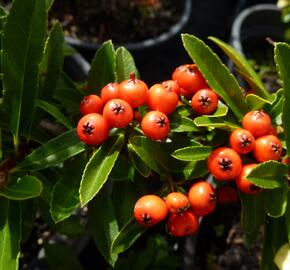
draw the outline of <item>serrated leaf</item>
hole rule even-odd
[[[271,94],[275,96],[275,99],[274,99],[272,104],[266,104],[264,108],[265,110],[271,118],[273,123],[274,121],[281,116],[282,112],[282,107],[284,99],[284,97],[283,90],[281,89],[276,92],[277,93]]]
[[[264,205],[264,194],[262,193],[251,195],[240,193],[241,203],[242,203],[241,224],[242,228],[244,229],[246,233],[250,233],[253,232],[258,231],[260,227],[264,222],[265,218]]]
[[[228,119],[224,117],[213,117],[205,116],[201,116],[194,119],[194,123],[199,127],[217,128],[222,129],[228,131],[232,131],[235,129],[240,127],[236,122],[232,122],[231,119]]]
[[[32,198],[37,197],[41,194],[43,188],[42,185],[41,181],[36,178],[37,177],[27,175],[21,178],[18,178],[15,182],[13,181],[9,182],[4,188],[0,189],[0,196],[13,200],[23,200]]]
[[[165,171],[165,169],[159,165],[160,164],[156,161],[162,159],[161,154],[162,156],[162,150],[161,152],[160,144],[157,142],[152,141],[143,136],[134,136],[129,139],[129,144],[132,150],[144,161],[146,165],[156,172],[162,175]]]
[[[58,81],[61,75],[64,59],[64,45],[65,43],[63,31],[60,24],[56,23],[53,27],[46,42],[43,57],[40,66],[40,76],[44,76],[44,80],[43,80],[40,94],[40,98],[44,100],[51,100],[52,97],[57,86]]]
[[[206,80],[209,85],[226,103],[231,109],[240,120],[248,110],[247,105],[244,99],[242,91],[236,80],[225,65],[221,61],[215,53],[202,41],[193,35],[183,34],[182,37],[183,44],[189,55],[198,67],[198,68],[206,79]]]
[[[129,144],[127,145],[128,149],[129,157],[131,162],[134,167],[141,175],[145,177],[149,177],[151,171],[150,167],[146,165],[146,164],[137,154],[134,150],[132,146]]]
[[[65,219],[70,216],[80,203],[79,198],[79,189],[83,171],[86,163],[86,159],[82,156],[81,157],[73,160],[68,163],[64,165],[63,173],[61,178],[55,185],[51,194],[50,211],[52,217],[55,222],[58,222]],[[62,194],[66,194],[65,196]]]
[[[246,58],[235,49],[226,43],[219,39],[215,37],[210,37],[208,38],[212,41],[222,49],[226,54],[243,73],[246,76],[251,78],[252,83],[252,87],[256,90],[257,94],[263,98],[267,99],[269,96],[269,94],[266,89],[259,76],[252,67],[249,63]]]
[[[93,201],[90,208],[90,218],[93,235],[94,240],[100,252],[106,260],[113,267],[118,257],[117,254],[111,253],[111,246],[114,239],[118,233],[119,229],[117,221],[112,203],[111,196],[111,188],[109,185],[105,185],[97,195]]]
[[[115,81],[116,68],[115,61],[115,53],[113,44],[111,40],[104,42],[102,46],[98,49],[91,63],[91,67],[89,71],[87,84],[89,89],[88,92],[92,92],[98,94],[105,85],[111,82]]]
[[[288,169],[287,165],[280,162],[274,161],[272,160],[259,164],[254,168],[251,171],[246,177],[246,178],[257,186],[266,189],[273,189],[278,188],[284,186],[284,183],[288,181],[287,180]]]
[[[284,131],[285,135],[287,149],[287,153],[290,157],[290,63],[288,60],[290,57],[290,49],[289,44],[277,42],[279,43],[275,43],[274,56],[278,71],[282,81],[283,90],[284,96],[283,111],[282,118]]]
[[[72,127],[69,121],[65,115],[56,107],[50,103],[47,102],[43,100],[37,100],[36,103],[37,107],[38,107],[45,111],[55,118],[59,123],[63,124],[66,128],[71,129]]]
[[[21,0],[15,0],[6,21],[3,32],[2,43],[2,64],[4,95],[4,103],[6,112],[9,117],[8,121],[10,129],[14,136],[14,141],[17,146],[19,135],[30,130],[33,119],[33,115],[35,107],[35,101],[38,89],[38,76],[39,64],[43,51],[47,24],[46,1],[30,0],[23,1]]]
[[[0,224],[0,269],[11,270],[18,270],[19,263],[18,261],[20,254],[21,229],[21,210],[19,202],[13,202],[3,198],[0,198],[0,211],[1,215]]]
[[[85,147],[84,143],[80,142],[79,138],[77,136],[76,131],[77,130],[73,129],[68,131],[49,141],[43,145],[36,149],[25,158],[15,169],[22,170],[38,170],[53,166],[62,162],[68,159],[85,151]]]
[[[45,247],[45,255],[47,259],[49,266],[50,264],[51,269],[58,270],[83,270],[82,266],[78,260],[76,254],[69,247],[62,244],[46,244]]]
[[[134,244],[137,239],[146,231],[146,227],[140,225],[134,220],[136,219],[131,219],[121,230],[116,237],[113,242],[111,248],[111,252],[115,254],[117,254],[121,253],[125,251]]]
[[[287,204],[287,199],[288,189],[286,181],[280,188],[273,189],[265,191],[265,211],[268,215],[269,216],[275,218],[283,216],[286,210]]]
[[[178,149],[171,154],[174,158],[185,161],[193,161],[204,160],[209,156],[212,151],[211,147],[205,146],[189,146],[191,147],[187,147],[179,149]]]
[[[246,101],[248,106],[251,111],[256,110],[262,109],[265,104],[271,104],[268,100],[261,98],[261,97],[254,94],[250,94],[246,95]]]
[[[135,65],[135,62],[132,56],[129,51],[125,48],[123,47],[119,47],[116,51],[116,74],[117,82],[119,82],[119,83],[125,80],[129,79],[131,73],[134,73],[137,78],[140,78],[139,73]]]
[[[82,177],[80,189],[79,191],[81,204],[84,205],[88,203],[100,190],[107,180],[110,173],[117,159],[124,142],[124,134],[120,134],[110,138],[103,144],[100,147],[92,156],[86,166]]]

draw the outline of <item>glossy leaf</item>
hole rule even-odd
[[[184,116],[181,116],[177,114],[178,115],[171,116],[170,119],[170,124],[171,128],[170,131],[173,132],[177,133],[182,132],[194,132],[199,131],[199,129],[196,125],[193,120],[188,117]]]
[[[0,211],[1,215],[0,224],[0,269],[11,270],[18,270],[19,263],[18,261],[20,254],[21,229],[21,210],[19,202],[13,202],[6,199],[0,198]]]
[[[69,248],[69,247],[62,244],[49,244],[45,245],[45,256],[51,269],[58,270],[83,270],[83,268],[81,264],[78,260],[76,255],[73,250]]]
[[[290,63],[288,60],[290,57],[290,47],[288,44],[284,43],[277,43],[276,42],[274,51],[275,55],[275,61],[277,65],[277,68],[281,78],[282,82],[283,90],[284,94],[283,113],[282,115],[283,125],[286,140],[287,152],[287,153],[290,157]]]
[[[80,189],[79,191],[81,204],[84,205],[88,203],[100,190],[107,180],[110,173],[117,159],[124,142],[124,134],[120,134],[112,137],[101,145],[99,149],[93,154],[86,166],[82,177]]]
[[[123,180],[132,180],[134,176],[134,168],[130,163],[127,156],[123,155],[119,155],[119,156],[111,172],[109,177],[110,179],[118,181]]]
[[[280,229],[285,227],[285,223],[283,218],[267,218],[265,224],[264,240],[262,254],[262,258],[260,268],[262,270],[275,270],[276,268],[274,264],[274,257],[279,248],[285,243],[287,242],[287,238],[285,232],[285,231],[286,230]]]
[[[266,104],[264,108],[267,113],[268,113],[272,120],[272,122],[276,122],[274,121],[281,116],[282,112],[282,107],[284,99],[284,96],[282,88],[275,93],[273,94],[275,97],[275,98],[272,103],[273,104]]]
[[[235,49],[226,43],[219,39],[215,37],[210,37],[208,38],[221,48],[240,70],[247,76],[251,78],[254,85],[251,86],[256,86],[255,89],[257,94],[263,98],[267,99],[269,97],[269,93],[268,93],[259,76],[252,67],[244,56],[242,55]]]
[[[280,162],[275,161],[271,160],[273,161],[268,161],[260,164],[253,168],[246,178],[255,184],[256,186],[267,189],[273,189],[281,187],[283,187],[287,180],[288,169],[287,165]]]
[[[264,99],[257,95],[253,94],[250,94],[246,95],[246,101],[248,106],[251,111],[254,110],[258,110],[262,108],[266,104],[271,104],[268,100]]]
[[[156,160],[161,159],[162,151],[158,142],[155,142],[150,140],[143,136],[134,136],[129,139],[129,144],[132,150],[144,161],[146,165],[156,172],[162,175],[165,171]]]
[[[54,2],[54,0],[46,0],[46,9],[49,10],[50,10],[51,7]]]
[[[111,251],[113,253],[117,254],[121,253],[125,251],[131,246],[132,246],[139,237],[146,231],[145,227],[138,224],[135,220],[136,219],[132,219],[123,227],[114,240],[112,244]]]
[[[46,42],[45,47],[44,53],[40,67],[40,76],[43,76],[44,78],[41,89],[40,98],[44,100],[50,100],[57,86],[58,81],[61,75],[64,59],[64,44],[65,44],[63,31],[60,24],[58,23],[53,26],[53,27]]]
[[[285,215],[286,230],[288,238],[288,242],[290,243],[290,193],[288,190],[287,197],[287,205]]]
[[[63,73],[62,73],[60,77],[58,82],[57,87],[54,93],[54,98],[61,104],[70,112],[79,112],[79,108],[81,100],[83,99],[83,95],[78,89],[76,84],[69,78],[67,74]]]
[[[36,149],[25,158],[15,169],[28,170],[38,170],[52,166],[60,163],[68,159],[85,151],[85,146],[79,139],[76,134],[76,130],[72,129],[62,134]]]
[[[212,151],[211,147],[203,146],[190,146],[192,147],[187,147],[179,149],[178,149],[171,154],[174,158],[185,161],[193,161],[204,160],[209,156]]]
[[[117,254],[111,253],[111,246],[114,239],[118,233],[119,229],[117,221],[112,203],[111,196],[111,185],[107,185],[102,188],[93,201],[90,210],[90,218],[93,235],[94,240],[100,252],[106,260],[113,267],[118,257]]]
[[[262,193],[256,194],[255,196],[246,194],[240,193],[241,203],[242,203],[241,224],[242,228],[244,229],[246,233],[249,233],[258,231],[260,227],[264,222],[265,217],[264,206],[264,194]]]
[[[182,175],[181,179],[191,179],[205,176],[208,172],[207,163],[206,161],[192,161],[194,162],[189,162],[184,166],[180,168],[182,168],[181,171]]]
[[[248,110],[247,105],[244,99],[243,94],[238,83],[234,77],[230,72],[227,67],[223,64],[216,54],[202,41],[193,35],[183,34],[182,37],[183,44],[189,55],[198,67],[201,72],[205,78],[210,87],[221,97],[232,110],[237,117],[241,119]]]
[[[51,194],[50,211],[52,217],[55,222],[58,222],[65,219],[70,216],[80,203],[79,198],[79,189],[83,171],[86,163],[86,159],[81,155],[80,158],[76,158],[65,165],[61,179],[56,183]]]
[[[115,63],[115,53],[113,45],[111,40],[104,42],[102,46],[98,49],[91,63],[91,67],[89,71],[88,78],[88,91],[94,93],[98,94],[101,89],[107,84],[115,81],[116,68]]]
[[[278,188],[270,190],[266,190],[265,193],[265,212],[271,217],[275,218],[283,216],[285,214],[287,206],[287,199],[288,189],[286,181],[280,188]]]
[[[45,111],[55,118],[59,123],[63,124],[66,128],[71,129],[72,127],[69,121],[65,115],[56,107],[50,103],[47,102],[43,100],[37,100],[36,104],[37,106],[38,107]]]
[[[117,82],[119,82],[119,83],[130,78],[130,74],[133,73],[134,73],[137,78],[139,78],[139,73],[135,65],[135,62],[132,56],[129,51],[125,48],[123,47],[119,47],[116,51],[116,72]]]
[[[10,181],[4,188],[0,189],[0,196],[2,196],[12,200],[23,200],[32,198],[37,197],[41,194],[42,190],[42,185],[41,181],[36,178],[37,177],[27,175],[17,179],[14,183],[14,181]]]
[[[21,1],[23,0],[14,0],[11,10],[4,27],[2,41],[2,65],[4,92],[4,104],[7,111],[9,127],[14,136],[14,141],[17,146],[19,135],[30,130],[35,106],[35,101],[38,89],[38,75],[39,65],[43,51],[47,24],[47,17],[45,1],[31,0]]]
[[[130,160],[135,169],[139,172],[142,176],[147,177],[150,175],[151,171],[150,167],[146,165],[146,164],[139,156],[134,150],[132,146],[129,144],[127,145],[128,149],[128,152]]]
[[[141,194],[140,187],[140,183],[134,184],[133,182],[129,181],[123,181],[121,182],[114,182],[112,193],[112,200],[115,212],[116,217],[119,225],[121,228],[127,223],[131,220],[134,207],[136,201],[140,198]],[[138,181],[140,178],[140,176],[138,176]],[[122,190],[122,192],[119,191]]]
[[[279,270],[286,270],[290,269],[290,247],[289,243],[287,243],[282,246],[281,246],[275,255],[274,260],[275,263]]]

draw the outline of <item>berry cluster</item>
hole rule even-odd
[[[165,199],[163,199],[156,195],[143,195],[136,203],[134,209],[134,215],[137,222],[142,225],[149,227],[154,225],[166,219],[167,215],[167,229],[169,233],[174,236],[183,236],[195,233],[199,226],[199,217],[208,215],[215,210],[217,202],[215,189],[212,185],[205,181],[198,181],[191,186],[187,196],[180,192],[172,192],[167,195]]]
[[[279,160],[282,153],[282,143],[278,138],[275,130],[271,122],[269,115],[262,111],[251,111],[244,115],[242,122],[243,128],[239,128],[235,130],[230,134],[229,141],[230,147],[220,147],[214,150],[210,155],[207,162],[209,172],[218,180],[225,181],[235,180],[236,185],[241,192],[249,194],[254,194],[263,190],[256,186],[246,178],[253,168],[257,166],[257,163],[272,160]],[[241,155],[247,155],[247,165],[242,163]],[[254,161],[249,163],[249,159]]]
[[[168,80],[161,83],[154,84],[149,89],[145,82],[136,78],[134,73],[131,74],[129,79],[119,83],[109,83],[102,89],[99,96],[93,94],[84,97],[80,105],[80,112],[84,115],[79,121],[77,127],[77,133],[81,141],[89,145],[96,145],[101,144],[108,138],[109,134],[110,128],[124,128],[133,122],[140,126],[144,135],[153,140],[161,140],[166,139],[170,131],[170,125],[169,116],[181,102],[179,99],[180,96],[190,100],[191,106],[194,111],[199,114],[211,114],[216,110],[218,102],[218,95],[208,87],[205,80],[202,75],[194,64],[185,64],[176,68],[172,75],[172,80]]]

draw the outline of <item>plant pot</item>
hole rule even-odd
[[[180,34],[187,24],[190,18],[192,7],[192,0],[183,0],[178,2],[175,4],[180,5],[182,12],[178,22],[170,27],[167,31],[156,37],[147,39],[137,42],[131,42],[120,44],[115,40],[113,41],[116,47],[123,46],[127,48],[132,53],[143,80],[147,82],[150,85],[171,78],[171,74],[175,67],[186,62],[188,57],[181,44],[180,39]],[[101,44],[85,42],[81,40],[67,36],[66,39],[67,43],[83,55],[86,59],[90,61]]]
[[[233,23],[231,31],[230,44],[248,59],[251,61],[258,74],[259,74],[266,85],[266,87],[270,92],[274,92],[280,88],[274,62],[273,45],[266,39],[268,38],[274,41],[283,41],[286,28],[286,25],[281,22],[281,13],[275,4],[259,4],[246,8],[239,13]],[[229,63],[230,70],[233,70],[233,64]],[[246,86],[240,79],[242,86]]]

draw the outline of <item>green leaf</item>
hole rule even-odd
[[[245,177],[257,186],[266,189],[273,189],[278,188],[284,186],[284,185],[287,181],[288,168],[287,165],[280,162],[274,161],[272,160],[259,164],[254,168],[251,171],[251,172]]]
[[[127,146],[130,160],[135,169],[143,176],[148,178],[151,172],[151,171],[150,167],[146,165],[146,164],[139,156],[134,150],[132,146],[129,143]]]
[[[228,131],[232,131],[235,129],[241,127],[235,122],[231,120],[233,119],[228,119],[225,117],[213,117],[205,116],[201,116],[194,119],[194,123],[199,127],[217,128],[222,129]]]
[[[275,255],[274,260],[275,263],[279,270],[286,270],[290,269],[290,248],[289,243],[287,243],[282,246],[281,246]]]
[[[146,231],[146,227],[144,227],[138,224],[135,220],[136,219],[131,219],[121,230],[116,237],[113,242],[111,248],[111,252],[115,254],[117,254],[121,253],[125,251],[131,246],[132,246],[139,237]]]
[[[46,7],[47,11],[49,11],[54,2],[54,0],[46,0]]]
[[[28,170],[38,170],[53,166],[62,162],[68,159],[85,151],[85,145],[81,142],[77,136],[75,128],[62,134],[36,149],[25,158],[15,169]]]
[[[241,203],[242,203],[241,224],[242,228],[244,229],[246,233],[249,233],[258,231],[260,227],[264,222],[265,217],[264,206],[264,194],[262,193],[251,195],[240,193]]]
[[[134,167],[130,164],[127,156],[123,155],[119,155],[119,156],[111,172],[109,177],[110,179],[119,181],[120,180],[132,180],[134,176]]]
[[[102,46],[98,49],[91,63],[91,67],[88,76],[88,83],[87,81],[89,91],[98,94],[105,85],[111,82],[115,81],[116,68],[115,63],[115,53],[113,45],[111,40],[104,42]]]
[[[61,178],[54,187],[51,197],[50,208],[50,212],[52,217],[55,222],[58,222],[65,219],[70,216],[73,212],[78,206],[80,202],[79,199],[79,192],[80,182],[85,165],[86,159],[81,155],[80,157],[73,160],[67,163],[63,170],[63,173]]]
[[[283,218],[267,218],[265,224],[264,242],[263,245],[262,258],[260,268],[262,270],[275,270],[276,268],[274,264],[274,257],[279,248],[285,243],[287,242],[287,238],[285,232],[286,231],[282,229],[280,229],[285,227],[285,223]]]
[[[287,205],[285,215],[286,230],[288,238],[288,242],[290,243],[290,193],[288,190],[287,197]]]
[[[287,203],[288,185],[286,182],[279,188],[273,189],[265,191],[265,211],[268,215],[268,216],[276,218],[279,217],[283,216],[286,211]]]
[[[272,122],[273,122],[281,116],[282,112],[282,107],[284,99],[284,95],[283,92],[285,92],[281,89],[276,92],[277,93],[271,94],[275,97],[272,103],[273,104],[266,104],[264,108],[267,113],[268,113],[272,120]]]
[[[209,39],[219,46],[241,71],[248,77],[250,77],[253,84],[251,86],[255,89],[257,94],[261,97],[266,99],[270,96],[259,76],[252,67],[243,55],[242,55],[235,49],[226,43],[219,39],[214,37],[209,37]]]
[[[240,120],[248,110],[242,91],[238,83],[234,77],[227,68],[221,61],[215,53],[199,39],[193,35],[183,34],[182,36],[183,44],[189,55],[198,67],[201,72],[205,78],[210,87],[222,98],[231,109]]]
[[[23,200],[32,198],[37,197],[41,194],[42,190],[42,185],[41,181],[36,178],[37,177],[27,175],[21,178],[19,178],[15,181],[10,181],[4,188],[0,189],[0,196],[6,197],[6,198],[14,200]]]
[[[50,103],[47,102],[43,100],[37,100],[36,103],[37,106],[51,115],[59,122],[65,126],[66,128],[71,129],[72,127],[69,121],[65,115],[56,107]]]
[[[84,227],[81,223],[80,225],[80,218],[74,215],[71,215],[71,216],[55,224],[52,221],[48,223],[51,228],[55,231],[60,234],[65,235],[69,237],[75,237],[83,235],[85,231]]]
[[[208,173],[207,162],[202,160],[203,161],[195,161],[186,163],[186,165],[181,166],[180,170],[181,170],[182,175],[181,179],[191,179],[205,176]]]
[[[21,210],[19,202],[10,201],[6,199],[0,198],[0,211],[1,215],[0,224],[0,269],[11,270],[18,270],[19,263],[18,261],[20,254],[21,229]]]
[[[131,73],[134,73],[137,78],[140,77],[139,74],[139,73],[135,65],[135,62],[132,56],[129,51],[125,48],[123,47],[119,47],[116,51],[116,70],[117,82],[119,82],[119,83],[125,80],[129,79]]]
[[[35,101],[38,89],[38,75],[39,65],[43,51],[47,24],[47,17],[45,1],[31,0],[21,1],[23,0],[14,0],[3,31],[2,44],[2,59],[4,95],[4,104],[7,111],[9,127],[14,136],[14,141],[17,146],[19,134],[30,130],[33,119],[33,115],[35,108]]]
[[[199,131],[199,129],[196,125],[193,120],[188,117],[177,115],[179,114],[175,114],[170,116],[170,124],[171,128],[170,131],[173,132],[177,133],[182,132],[195,132]]]
[[[88,203],[100,190],[107,180],[110,173],[117,159],[124,142],[124,134],[120,134],[110,138],[93,154],[86,166],[82,177],[80,189],[79,191],[81,204],[84,205]]]
[[[282,115],[283,125],[286,141],[287,151],[288,157],[290,154],[290,64],[288,60],[290,57],[290,46],[285,43],[281,43],[277,42],[279,43],[275,43],[274,56],[278,71],[280,75],[282,82],[283,90],[284,94],[283,113]]]
[[[117,254],[111,253],[111,246],[114,239],[118,233],[119,229],[111,199],[111,189],[109,185],[105,185],[101,190],[94,199],[92,204],[90,208],[90,214],[89,218],[90,218],[93,235],[94,240],[100,252],[111,266],[115,266],[114,265],[118,257]]]
[[[134,207],[135,203],[139,199],[141,195],[140,188],[140,184],[139,182],[135,184],[129,181],[124,181],[120,182],[114,182],[112,193],[112,200],[115,211],[115,214],[118,221],[119,227],[123,227],[130,220],[131,220]],[[140,177],[138,175],[138,181]],[[119,191],[122,190],[122,192]]]
[[[54,95],[53,97],[69,111],[75,113],[75,112],[79,112],[79,109],[80,103],[83,98],[83,94],[79,91],[76,84],[69,78],[67,74],[63,73],[62,73],[59,79],[56,90],[54,91]]]
[[[174,158],[185,161],[193,161],[204,160],[209,156],[212,151],[211,147],[203,146],[189,146],[191,147],[187,147],[179,149],[178,149],[171,154]]]
[[[162,159],[161,154],[162,156],[162,151],[159,143],[154,141],[152,141],[143,136],[134,136],[129,139],[129,147],[144,161],[146,165],[156,172],[160,174],[166,173],[165,172],[165,170],[160,166],[158,161]]]
[[[251,111],[254,110],[258,110],[262,108],[266,104],[271,104],[268,100],[261,98],[261,97],[254,94],[250,94],[246,95],[246,101],[248,106]]]
[[[45,247],[45,256],[51,269],[56,270],[83,270],[82,266],[78,260],[76,254],[68,247],[62,244],[46,244]]]
[[[42,83],[42,87],[40,95],[40,98],[44,100],[50,100],[53,95],[62,72],[62,70],[64,59],[64,45],[65,43],[63,31],[61,25],[57,22],[53,27],[47,39],[43,56],[42,60],[40,64],[40,76],[44,76],[44,80]]]

